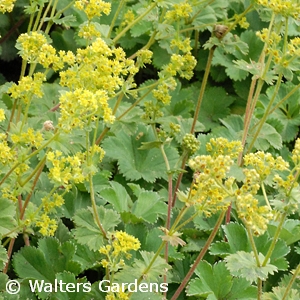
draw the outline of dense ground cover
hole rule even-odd
[[[0,299],[234,299],[298,299],[300,295],[299,271],[300,239],[299,205],[300,143],[298,136],[300,121],[300,59],[300,6],[297,0],[231,0],[154,0],[130,1],[70,0],[0,0],[0,122],[0,266]]]

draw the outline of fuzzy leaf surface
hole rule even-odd
[[[7,234],[12,231],[17,226],[17,222],[16,221],[13,217],[15,214],[16,209],[14,203],[11,201],[7,199],[3,198],[1,198],[0,203],[0,209],[1,213],[0,218],[0,236],[6,234]],[[9,237],[16,237],[16,233],[13,232],[9,234]]]
[[[248,253],[244,251],[239,251],[234,254],[229,255],[225,258],[226,266],[232,275],[244,278],[250,282],[256,282],[258,278],[265,281],[269,274],[273,275],[277,271],[277,267],[271,264],[267,263],[266,266],[258,266],[253,253]],[[264,259],[264,256],[259,252],[259,260],[261,263]]]
[[[242,278],[236,278],[232,277],[230,273],[226,268],[224,262],[220,262],[212,266],[207,261],[202,261],[198,266],[195,271],[198,277],[198,278],[191,280],[191,281],[187,290],[187,294],[191,296],[196,295],[202,297],[209,297],[206,299],[225,299],[229,300],[242,299],[255,299],[256,293],[256,288],[253,286],[246,280]]]
[[[148,128],[141,126],[138,131],[143,132],[143,136],[138,141],[135,136],[129,136],[123,132],[118,132],[115,137],[109,137],[102,143],[107,156],[117,160],[120,170],[127,179],[132,180],[138,180],[142,178],[149,182],[153,182],[158,178],[166,178],[167,174],[165,164],[163,158],[159,149],[155,149],[138,150],[142,143],[156,140],[153,134]],[[175,148],[167,147],[166,146],[165,151],[171,166],[175,164],[178,158],[178,153]]]
[[[87,244],[91,250],[96,251],[103,245],[103,235],[96,223],[93,216],[92,209],[90,208],[88,209],[82,209],[77,212],[74,218],[74,220],[76,227],[73,232],[76,240],[81,244]],[[118,214],[114,211],[110,209],[106,209],[103,207],[97,207],[97,211],[102,225],[104,230],[108,231],[113,230],[116,225],[120,223],[120,218]]]

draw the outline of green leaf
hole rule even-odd
[[[231,253],[232,254],[238,251],[243,251],[250,252],[251,250],[251,245],[250,245],[246,231],[243,225],[236,223],[228,223],[227,225],[223,225],[222,228],[225,234],[227,241],[227,242],[220,241],[213,244],[210,248],[210,253],[213,255],[220,255],[222,256],[227,255]]]
[[[90,250],[97,251],[103,244],[103,235],[101,231],[97,225],[94,219],[92,209],[90,208],[88,209],[82,209],[76,212],[74,217],[74,221],[77,227],[73,230],[76,240],[81,244],[87,244]],[[109,231],[113,230],[116,225],[120,223],[120,217],[117,213],[110,209],[106,209],[103,207],[97,207],[97,212],[101,223],[105,231]]]
[[[13,263],[14,269],[20,278],[33,278],[39,280],[44,280],[47,282],[54,282],[55,277],[55,273],[52,269],[49,264],[46,260],[45,256],[42,250],[31,246],[29,247],[24,247],[17,253],[13,257]]]
[[[74,274],[65,271],[65,272],[60,273],[56,274],[56,278],[58,282],[68,283],[69,288],[68,289],[64,288],[63,290],[59,289],[58,290],[57,292],[53,291],[50,299],[53,300],[57,299],[62,300],[68,300],[70,299],[75,300],[90,299],[87,293],[92,285],[85,279],[87,278],[80,278],[76,279]]]
[[[155,140],[154,134],[148,127],[140,126],[137,132],[144,132],[143,136],[137,140],[135,136],[129,136],[123,132],[118,132],[115,137],[110,137],[103,141],[103,146],[107,156],[118,160],[118,163],[120,170],[127,179],[132,180],[137,180],[142,178],[149,182],[153,182],[158,178],[167,178],[166,166],[160,151],[159,149],[138,150],[142,142],[147,142]],[[178,154],[176,148],[166,147],[165,152],[171,166],[175,165],[178,158]]]
[[[86,270],[92,268],[90,267],[96,266],[98,265],[100,260],[101,260],[101,253],[100,255],[99,251],[91,251],[87,245],[76,244],[76,252],[73,259],[81,264],[82,270]]]
[[[255,258],[253,252],[249,253],[243,251],[239,251],[234,254],[231,254],[225,258],[226,266],[232,275],[244,278],[250,282],[256,282],[258,278],[262,280],[266,280],[269,274],[273,275],[277,271],[277,267],[269,263],[264,266],[258,266]],[[261,264],[264,260],[264,256],[259,252],[259,260]]]
[[[276,130],[274,127],[267,123],[264,123],[254,144],[254,147],[258,150],[266,151],[271,147],[275,148],[276,149],[280,149],[282,146],[282,140],[281,136]]]
[[[193,20],[192,24],[197,27],[206,24],[213,24],[217,22],[217,20],[214,9],[210,6],[205,6],[207,7],[202,8],[199,13],[194,16],[196,16]]]
[[[43,250],[42,251],[47,262],[49,267],[56,273],[66,271],[71,272],[77,275],[81,272],[81,267],[79,263],[74,261],[73,257],[75,253],[75,245],[71,242],[66,242],[61,245],[56,238],[50,237],[39,240],[39,250]]]
[[[300,240],[300,222],[299,220],[287,219],[283,225],[283,226],[280,232],[279,238],[285,241],[286,245],[290,245]],[[268,225],[268,232],[272,238],[275,234],[276,230],[278,226],[275,224],[272,224],[272,223]]]
[[[2,273],[0,273],[0,291],[4,291],[6,287],[5,286],[8,279],[8,276],[6,274]],[[1,300],[1,296],[0,297]],[[1,295],[1,292],[0,294]]]
[[[263,300],[282,300],[284,296],[286,297],[284,299],[288,300],[292,300],[299,299],[300,295],[298,291],[294,289],[291,289],[287,295],[284,294],[286,293],[286,287],[275,287],[271,290],[274,292],[264,293],[263,292],[262,299]]]
[[[284,240],[280,239],[279,238],[275,245],[275,247],[270,258],[270,263],[278,268],[278,270],[287,270],[288,268],[288,263],[286,259],[286,255],[290,252],[290,247],[287,246]],[[258,252],[263,253],[261,254],[266,255],[270,247],[273,240],[273,237],[268,235],[267,231],[264,235],[255,238],[255,242]]]
[[[1,244],[0,247],[0,271],[2,271],[6,264],[8,260],[7,251]]]
[[[273,112],[270,117],[279,120],[283,124],[283,128],[279,133],[281,134],[283,141],[289,142],[295,139],[297,135],[300,124],[300,110],[299,106],[300,102],[300,91],[298,88],[285,102],[280,105],[280,107]],[[276,94],[274,104],[276,104],[297,87],[291,83],[287,83],[280,86],[279,90]],[[260,103],[263,107],[262,111],[264,111],[269,103],[275,92],[275,87],[269,87],[266,92],[266,97],[260,97]]]
[[[119,213],[126,211],[130,211],[130,207],[132,206],[132,202],[131,199],[126,190],[122,185],[114,181],[110,182],[111,187],[106,188],[101,191],[101,197],[106,201],[113,205],[114,209]]]
[[[148,268],[155,254],[152,252],[140,251],[142,259],[135,259],[133,265],[134,266],[125,265],[123,269],[115,275],[114,280],[119,283],[125,282],[129,283],[134,282],[142,276],[144,280],[142,282],[156,283],[160,280],[160,276],[166,274],[167,270],[171,268],[165,261],[164,259],[159,256],[155,259],[154,263],[153,263],[148,271]]]
[[[62,207],[57,209],[58,212],[63,216],[67,218],[72,219],[77,211],[90,205],[90,196],[86,193],[82,193],[77,191],[77,190],[74,186],[68,193],[64,195],[64,203]]]
[[[229,272],[226,268],[224,262],[219,262],[213,266],[205,261],[200,262],[195,271],[195,272],[199,278],[190,282],[187,293],[188,296],[197,295],[204,297],[206,297],[210,294],[213,294],[215,297],[215,299],[220,299],[225,298],[230,291],[232,286],[232,277]]]
[[[248,300],[252,299],[256,299],[257,293],[257,288],[251,285],[246,279],[240,278],[235,278],[231,276],[229,272],[226,268],[224,262],[220,262],[211,266],[207,261],[202,261],[198,266],[195,271],[195,272],[199,278],[191,280],[187,290],[187,295],[196,295],[202,297],[208,296],[207,300],[208,299],[225,299],[230,300],[243,299]]]
[[[204,96],[198,120],[203,123],[207,131],[219,125],[219,119],[224,118],[230,114],[229,106],[234,102],[234,98],[228,95],[224,89],[220,87],[214,87],[207,89]]]
[[[1,213],[0,218],[0,236],[9,234],[7,235],[12,238],[17,236],[17,232],[13,230],[17,227],[17,223],[13,216],[15,216],[16,209],[15,204],[11,201],[7,199],[1,197],[0,202],[0,209]]]
[[[132,209],[132,213],[137,217],[142,219],[147,222],[151,223],[155,223],[157,220],[159,215],[166,215],[167,213],[167,204],[163,202],[163,199],[156,193],[148,191],[142,191],[139,195],[137,200],[134,203]]]
[[[153,29],[152,28],[153,22],[151,21],[141,20],[141,21],[136,24],[136,25],[131,28],[130,33],[131,31],[131,36],[134,38],[138,37],[148,32]]]

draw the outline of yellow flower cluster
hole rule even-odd
[[[167,65],[165,69],[167,73],[168,73],[172,76],[174,76],[178,73],[180,77],[190,80],[193,76],[193,70],[195,67],[197,62],[190,52],[188,52],[183,55],[176,54],[172,54],[170,63]]]
[[[32,128],[28,128],[26,132],[23,132],[19,134],[12,134],[10,135],[11,141],[15,144],[26,145],[30,145],[28,146],[38,148],[41,146],[44,139],[43,136],[40,131],[34,131],[34,129]]]
[[[161,109],[161,106],[158,105],[153,103],[153,101],[148,101],[144,103],[144,109],[145,113],[141,116],[142,119],[147,120],[155,120],[155,119],[163,116],[163,113]],[[169,101],[170,98],[168,96],[170,95],[166,95],[165,98],[164,102]]]
[[[257,36],[265,43],[266,43],[271,46],[276,46],[281,40],[281,36],[272,30],[270,34],[270,32],[269,29],[265,28],[264,28],[260,31],[256,32],[256,36]]]
[[[290,171],[288,175],[284,174],[278,175],[280,174],[275,174],[274,179],[273,177],[274,185],[274,186],[277,190],[282,192],[283,196],[282,196],[284,200],[285,204],[286,207],[291,206],[289,207],[293,209],[297,209],[297,208],[298,200],[297,200],[295,204],[294,198],[298,198],[297,192],[299,185],[297,181],[298,181],[298,175],[297,175],[300,169],[300,139],[297,139],[294,148],[292,152],[292,160],[295,164],[294,169]],[[293,190],[296,189],[297,187],[297,190],[295,190],[296,196],[293,195]]]
[[[66,132],[68,132],[75,128],[84,128],[86,125],[86,120],[91,117],[97,114],[102,116],[105,123],[112,123],[114,120],[114,116],[112,115],[112,111],[107,102],[108,98],[107,93],[103,90],[98,90],[94,93],[86,89],[78,88],[73,91],[63,93],[60,97],[60,101],[61,117],[60,115],[58,126],[62,128]]]
[[[40,216],[40,221],[38,221],[36,222],[36,226],[40,227],[40,229],[39,231],[42,235],[47,236],[53,236],[58,226],[57,227],[57,223],[54,219],[50,219],[48,215],[45,213]]]
[[[231,158],[237,158],[239,154],[243,149],[240,141],[229,141],[224,138],[221,137],[217,138],[213,138],[206,144],[206,148],[207,152],[211,153],[212,156],[224,155],[228,155]]]
[[[77,0],[74,5],[77,9],[84,11],[90,21],[93,17],[100,17],[102,14],[103,13],[107,15],[110,13],[111,9],[111,4],[103,1],[101,0]]]
[[[5,140],[6,136],[5,135],[3,136],[2,134],[1,138],[0,147],[0,163],[3,165],[7,165],[15,160],[16,154],[15,150],[11,149],[8,145],[7,141]]]
[[[1,0],[0,5],[0,13],[11,12],[12,12],[14,5],[14,3],[17,1],[15,0]]]
[[[132,22],[134,21],[135,17],[135,16],[132,10],[130,8],[124,15],[122,20],[121,27],[125,27],[126,26]]]
[[[184,53],[190,52],[192,49],[191,45],[190,47],[191,40],[190,42],[190,38],[187,38],[183,40],[179,39],[172,39],[170,45],[170,46],[172,49],[176,48]]]
[[[13,202],[17,202],[18,198],[19,194],[20,196],[20,191],[19,191],[15,184],[14,189],[12,189],[11,185],[7,184],[7,185],[1,188],[1,197],[12,201]]]
[[[4,121],[5,119],[5,113],[4,109],[0,109],[0,122]]]
[[[137,63],[139,67],[144,67],[144,64],[151,64],[151,60],[153,53],[152,51],[146,49],[142,49],[137,51]]]
[[[18,83],[18,84],[13,83],[11,87],[8,89],[8,93],[10,93],[12,98],[15,99],[20,99],[24,104],[28,104],[31,100],[33,96],[34,97],[40,98],[43,96],[42,85],[43,81],[46,79],[44,74],[38,72],[33,75],[33,77],[29,76],[23,77]]]
[[[196,209],[208,216],[217,212],[225,209],[229,206],[230,202],[228,199],[229,193],[228,191],[235,180],[231,177],[227,178],[227,174],[233,164],[233,161],[229,155],[219,155],[215,157],[208,155],[201,155],[189,160],[189,167],[195,171],[194,182],[191,191],[187,197],[181,197],[178,194],[180,200],[183,200],[186,204],[188,206],[194,205]]]
[[[107,258],[101,260],[101,263],[104,268],[109,268],[113,271],[116,271],[124,266],[125,264],[123,257],[130,259],[132,255],[128,252],[132,250],[137,251],[141,245],[138,239],[133,236],[126,233],[122,231],[117,231],[110,235],[110,244],[101,247],[99,250],[100,253],[105,255]]]
[[[292,55],[300,56],[300,38],[298,37],[294,37],[296,38],[291,39],[289,42],[288,46],[289,54]]]
[[[192,6],[186,1],[178,4],[174,4],[173,6],[173,10],[168,11],[165,16],[165,19],[169,21],[178,21],[184,18],[188,18],[189,17],[191,12],[192,12]]]
[[[31,31],[30,33],[26,33],[19,35],[16,46],[17,48],[20,52],[19,52],[23,59],[29,62],[30,63],[37,63],[38,61],[38,57],[41,52],[40,51],[41,47],[45,44],[47,44],[47,40],[45,36],[44,35],[40,33],[35,31]]]
[[[78,36],[83,38],[87,40],[93,40],[93,39],[101,36],[100,32],[96,29],[96,23],[90,22],[86,22],[82,24],[81,24],[79,28]]]
[[[300,185],[295,181],[295,177],[291,174],[289,174],[285,180],[277,174],[276,174],[273,179],[275,186],[277,189],[282,188],[285,192],[286,195],[289,194],[292,189],[297,187]]]
[[[274,13],[283,15],[284,16],[288,17],[289,16],[298,19],[299,17],[300,12],[300,8],[299,4],[297,0],[257,0],[257,3],[272,10]]]
[[[269,220],[273,219],[273,215],[270,209],[266,206],[258,206],[258,199],[254,198],[252,194],[243,194],[239,195],[239,189],[236,194],[237,194],[236,199],[236,206],[238,215],[253,231],[254,235],[260,235],[264,233],[267,229],[267,225]]]
[[[192,134],[188,133],[183,138],[182,143],[182,147],[188,151],[191,155],[193,154],[199,149],[200,145],[200,141]]]
[[[93,43],[84,49],[78,49],[75,58],[75,65],[60,73],[60,84],[67,87],[71,90],[78,89],[87,89],[93,92],[102,89],[106,91],[109,97],[113,97],[115,95],[115,91],[120,89],[124,84],[124,76],[131,74],[132,75],[136,74],[139,70],[135,66],[133,60],[127,59],[124,50],[121,48],[110,49],[106,43],[101,38],[97,38]],[[133,83],[129,88],[136,87]]]
[[[46,195],[48,196],[42,198],[43,211],[46,213],[52,212],[55,208],[55,207],[59,207],[63,205],[64,204],[64,200],[62,196],[57,193],[54,193],[51,198],[50,195]]]
[[[244,156],[244,162],[245,166],[250,166],[254,168],[260,177],[261,181],[265,180],[270,174],[271,174],[272,170],[287,170],[289,166],[289,164],[280,156],[279,156],[275,158],[269,153],[265,153],[261,151],[259,151],[255,153],[251,153]]]
[[[170,90],[174,90],[177,84],[174,78],[172,77],[168,79],[161,82],[158,86],[158,88],[153,90],[152,93],[153,95],[157,100],[165,105],[167,105],[170,103],[171,99],[171,97],[169,93]]]
[[[57,52],[55,48],[49,44],[46,38],[42,33],[31,31],[30,33],[26,33],[22,34],[18,37],[16,46],[19,51],[20,56],[29,63],[39,63],[45,68],[52,68],[55,72],[63,68],[65,62],[71,65],[74,64],[74,54],[70,51],[64,52],[66,51],[61,50]]]
[[[105,297],[105,300],[129,300],[130,295],[128,293],[120,291],[121,292],[116,293],[110,292],[107,293]]]
[[[244,194],[249,193],[255,196],[260,188],[261,180],[260,176],[255,169],[244,169],[243,172],[245,176],[242,187],[241,186],[240,191]]]
[[[299,170],[300,166],[300,140],[299,137],[296,141],[294,148],[292,152],[292,159],[295,165]]]
[[[81,183],[87,180],[90,170],[88,171],[87,165],[86,161],[87,157],[86,153],[77,153],[72,156],[63,156],[61,151],[57,151],[53,152],[51,151],[47,153],[47,158],[49,170],[49,178],[57,185],[63,185],[67,188],[69,187],[68,185],[72,182],[77,183]],[[98,146],[94,144],[93,150],[93,154],[99,155],[98,162],[102,160],[104,155],[104,151]]]
[[[241,187],[235,191],[236,199],[236,207],[238,215],[253,231],[254,235],[260,235],[264,233],[267,228],[267,224],[274,217],[270,205],[259,206],[258,201],[255,196],[266,179],[271,175],[273,170],[283,171],[288,169],[289,165],[281,156],[275,158],[269,153],[265,153],[261,151],[248,154],[244,156],[244,165],[249,167],[243,170],[245,178]],[[274,176],[274,181],[278,183],[282,183],[281,178],[277,175]]]

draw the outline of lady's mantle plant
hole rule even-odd
[[[0,139],[0,260],[1,264],[0,283],[0,299],[186,299],[299,299],[299,191],[300,141],[298,136],[300,97],[299,69],[300,41],[298,36],[300,6],[296,0],[215,1],[147,0],[140,1],[62,0],[19,0],[0,2],[1,61],[21,60],[20,72],[14,80],[7,79],[11,74],[1,68]],[[13,296],[7,288],[10,279],[20,283],[20,292]],[[69,283],[76,288],[76,292],[52,288],[58,282]],[[129,283],[152,289],[131,291]],[[32,289],[32,281],[45,284],[46,288]],[[105,292],[99,288],[104,280]]]

